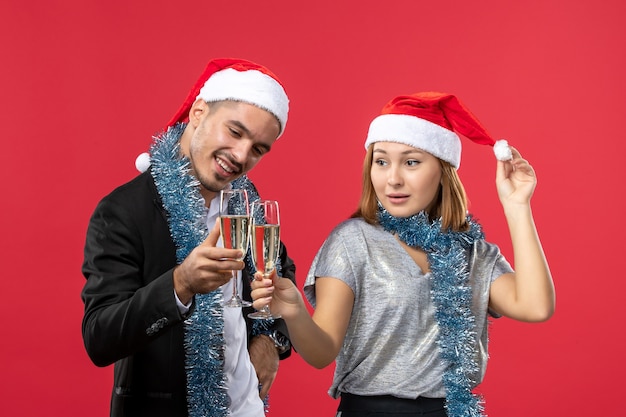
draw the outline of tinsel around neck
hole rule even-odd
[[[190,417],[208,416],[213,417],[224,417],[228,415],[229,400],[226,390],[226,381],[224,372],[223,297],[221,291],[214,291],[210,293],[195,296],[195,310],[185,322],[184,339],[188,411]],[[179,264],[208,236],[208,228],[204,219],[205,203],[199,189],[199,182],[190,173],[190,161],[180,154],[179,140],[186,124],[177,124],[156,138],[150,150],[151,158],[151,172],[164,207],[167,213],[170,232],[177,249],[176,256]]]
[[[478,372],[476,337],[476,319],[471,311],[472,291],[469,281],[468,250],[475,241],[484,237],[481,227],[471,216],[466,217],[470,227],[466,233],[441,229],[441,219],[429,220],[427,215],[423,212],[404,218],[394,217],[379,204],[378,219],[380,224],[387,231],[394,234],[409,246],[419,248],[426,252],[430,267],[431,299],[435,307],[435,318],[439,328],[438,345],[441,357],[447,364],[443,379],[446,392],[446,404],[447,412],[450,417],[483,417],[482,399],[471,392],[475,382],[469,379]]]
[[[228,415],[230,401],[226,392],[226,378],[224,374],[224,341],[223,294],[220,290],[205,294],[196,294],[195,299],[195,308],[192,314],[185,322],[185,333],[184,338],[188,409],[189,417],[224,417]],[[176,256],[178,263],[182,262],[194,248],[204,241],[209,233],[205,215],[205,201],[200,192],[200,185],[197,179],[190,174],[190,161],[181,155],[179,141],[186,124],[179,123],[155,138],[150,150],[151,172],[163,205],[167,213],[170,233],[177,249]],[[254,185],[247,176],[243,176],[232,182],[232,187],[247,190],[250,202],[258,200],[260,197]],[[253,324],[253,334],[257,334],[270,325],[271,321],[256,320]],[[255,273],[253,262],[248,254],[245,260],[251,276]],[[280,273],[280,264],[276,268]]]

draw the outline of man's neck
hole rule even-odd
[[[201,188],[200,192],[205,201],[205,206],[208,207],[210,206],[211,202],[218,194],[217,192],[207,190],[203,188]]]

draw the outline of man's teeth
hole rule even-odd
[[[217,159],[217,162],[219,166],[223,168],[226,172],[230,173],[234,173],[233,172],[221,159]]]

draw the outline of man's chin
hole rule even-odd
[[[236,176],[232,176],[227,178],[223,178],[215,179],[211,181],[206,181],[200,180],[200,183],[203,188],[210,192],[217,193],[224,189],[233,181],[242,176],[240,174]]]

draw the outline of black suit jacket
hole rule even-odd
[[[114,191],[101,200],[91,217],[86,238],[82,271],[87,280],[81,295],[85,305],[82,329],[85,347],[92,361],[99,366],[114,364],[114,384],[111,403],[111,416],[187,416],[183,317],[180,313],[175,301],[173,282],[173,269],[176,265],[176,248],[171,238],[166,215],[151,175],[147,171]],[[281,242],[282,275],[295,281],[295,266]],[[244,298],[249,299],[250,292],[248,272],[244,269]],[[275,327],[287,335],[285,323],[278,319]],[[250,333],[251,324],[246,314],[252,309],[242,309]],[[280,358],[289,356],[289,351]]]

